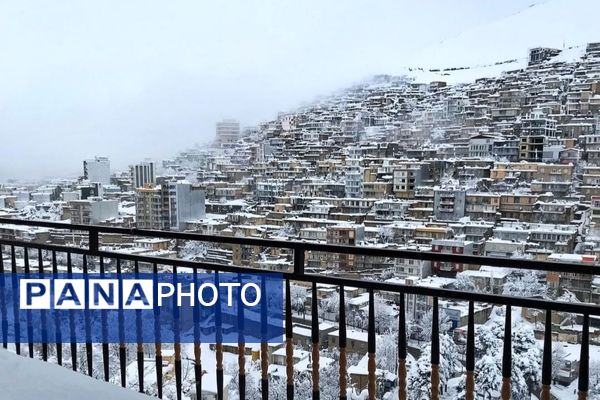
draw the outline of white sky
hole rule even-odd
[[[356,82],[372,74],[397,72],[423,58],[424,49],[433,49],[488,24],[500,21],[528,7],[532,1],[510,0],[497,1],[301,0],[154,1],[150,0],[63,0],[43,1],[14,0],[0,2],[0,178],[39,178],[81,175],[81,160],[97,155],[109,156],[114,167],[120,168],[148,157],[169,157],[191,145],[210,139],[214,134],[215,121],[224,118],[237,118],[245,125],[252,125],[321,95]],[[527,46],[512,42],[517,57],[523,55]],[[442,59],[448,65],[461,64],[461,59]]]

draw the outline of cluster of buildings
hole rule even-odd
[[[578,59],[565,62],[559,49],[532,48],[528,67],[454,86],[441,81],[420,83],[406,77],[380,76],[255,127],[242,129],[236,120],[224,120],[216,125],[216,140],[211,148],[193,148],[160,163],[145,162],[132,166],[128,172],[112,173],[109,160],[101,157],[84,161],[83,176],[77,180],[58,180],[38,187],[0,186],[0,214],[47,218],[70,220],[75,223],[198,232],[203,234],[288,239],[357,246],[373,246],[429,252],[585,263],[595,263],[600,254],[600,43],[590,43]],[[499,294],[512,272],[477,265],[309,252],[306,259],[308,270],[327,274],[394,281],[413,285],[450,286],[460,274],[468,277],[478,288]],[[207,249],[201,256],[211,262],[250,266],[271,270],[287,270],[293,264],[291,251],[224,244]],[[539,279],[559,293],[569,290],[582,302],[600,303],[600,279],[576,274],[549,273]],[[44,230],[20,232],[16,227],[1,229],[0,236],[21,235],[33,241],[56,237]],[[464,305],[448,303],[448,314],[456,316],[455,327],[464,325]],[[419,299],[411,299],[415,316],[419,310]],[[177,250],[166,242],[161,250]]]

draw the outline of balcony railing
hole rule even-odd
[[[527,270],[597,275],[600,271],[599,266],[567,263],[541,262],[530,260],[497,258],[387,249],[233,237],[84,225],[65,224],[58,222],[19,220],[0,217],[0,224],[11,224],[87,232],[89,247],[75,247],[10,239],[0,239],[1,254],[10,256],[11,270],[4,270],[4,262],[0,264],[0,273],[18,273],[15,249],[24,248],[24,272],[30,272],[29,250],[37,250],[39,272],[43,273],[43,251],[51,254],[53,273],[57,273],[57,253],[66,253],[68,273],[72,271],[72,254],[83,255],[82,271],[87,272],[87,262],[90,257],[99,259],[100,272],[104,272],[105,259],[117,260],[117,267],[123,259],[133,262],[137,273],[141,262],[152,265],[155,273],[160,265],[171,266],[175,273],[178,267],[236,273],[255,273],[266,272],[253,268],[122,253],[100,250],[99,234],[118,234],[149,238],[163,238],[293,250],[293,270],[282,273],[285,280],[285,318],[287,398],[294,399],[293,340],[292,308],[290,290],[290,281],[301,281],[312,285],[311,315],[312,319],[312,383],[313,399],[320,399],[319,370],[320,343],[317,290],[317,283],[336,285],[340,288],[340,304],[344,304],[344,287],[362,288],[368,292],[368,399],[376,400],[376,364],[375,291],[396,293],[399,299],[398,334],[398,399],[407,399],[407,340],[405,300],[406,294],[432,297],[431,356],[431,399],[440,399],[440,363],[439,298],[468,301],[468,316],[465,365],[466,369],[466,399],[473,400],[477,392],[475,385],[475,320],[474,303],[479,302],[505,306],[505,330],[503,342],[501,399],[511,399],[512,360],[511,307],[524,307],[545,311],[545,326],[540,399],[550,400],[552,369],[552,312],[560,312],[583,315],[578,385],[579,399],[587,399],[589,380],[589,347],[590,315],[600,316],[600,306],[582,303],[568,303],[536,298],[529,298],[406,285],[305,273],[305,257],[307,252],[319,252],[354,255],[422,260],[502,267]],[[347,340],[345,307],[339,307],[339,399],[347,399]],[[261,399],[269,398],[268,355],[268,343],[264,342],[260,345],[261,369]],[[223,399],[225,389],[223,379],[223,343],[215,343],[216,356],[217,398]],[[245,342],[238,345],[239,387],[239,399],[246,399]],[[180,343],[174,343],[176,393],[179,400],[182,396],[182,356]],[[194,343],[194,376],[196,393],[202,394],[201,343]],[[163,358],[161,354],[163,343],[154,343],[156,350],[155,362],[158,397],[163,395]],[[140,392],[144,392],[144,356],[143,343],[137,343],[138,385]],[[121,343],[119,351],[121,386],[126,387],[127,354],[125,345]],[[104,380],[109,381],[109,343],[102,343],[102,353]],[[92,343],[86,343],[87,374],[92,376],[93,370]],[[72,370],[77,370],[77,343],[68,343],[70,348]],[[62,343],[56,343],[58,363],[62,365]],[[43,361],[48,361],[48,345],[43,344],[41,354]],[[7,315],[2,314],[2,331],[6,332],[8,327]],[[34,343],[27,343],[30,357],[34,358]],[[17,354],[21,354],[21,343],[14,343]],[[8,343],[4,340],[3,347],[8,349]]]

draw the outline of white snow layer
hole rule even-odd
[[[0,350],[0,385],[1,391],[0,398],[5,399],[27,400],[42,399],[54,400],[73,399],[98,400],[147,400],[149,397],[109,383],[103,382],[66,368],[39,360],[26,358],[4,350]]]
[[[411,71],[396,71],[414,77],[419,82],[427,82],[435,80],[441,80],[451,83],[460,83],[469,82],[482,77],[495,77],[504,71],[524,68],[527,64],[527,48],[540,47],[550,47],[562,49],[564,53],[554,61],[570,61],[584,53],[587,42],[594,42],[599,40],[596,17],[600,11],[600,2],[593,0],[550,0],[548,1],[535,3],[515,14],[468,29],[455,36],[430,46],[425,47],[410,58]],[[446,72],[429,72],[430,68],[448,68],[451,67],[469,67],[468,69]],[[495,65],[496,62],[505,62],[509,60],[515,60],[508,63]]]

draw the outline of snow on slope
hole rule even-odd
[[[519,12],[504,18],[466,30],[460,34],[429,47],[423,49],[412,56],[410,65],[423,68],[472,67],[465,70],[454,71],[445,73],[416,70],[409,71],[405,68],[400,72],[414,77],[419,81],[444,80],[450,83],[468,82],[481,77],[498,76],[501,72],[525,67],[527,63],[528,49],[535,47],[552,47],[566,50],[561,60],[567,58],[569,62],[583,53],[588,42],[600,41],[600,28],[597,22],[597,16],[600,12],[600,0],[550,0],[545,2],[532,4]],[[497,65],[493,63],[514,59],[514,62]]]
[[[59,400],[74,399],[97,400],[148,400],[148,396],[88,377],[78,372],[49,363],[16,355],[5,350],[0,350],[0,399],[30,400],[38,399]]]

